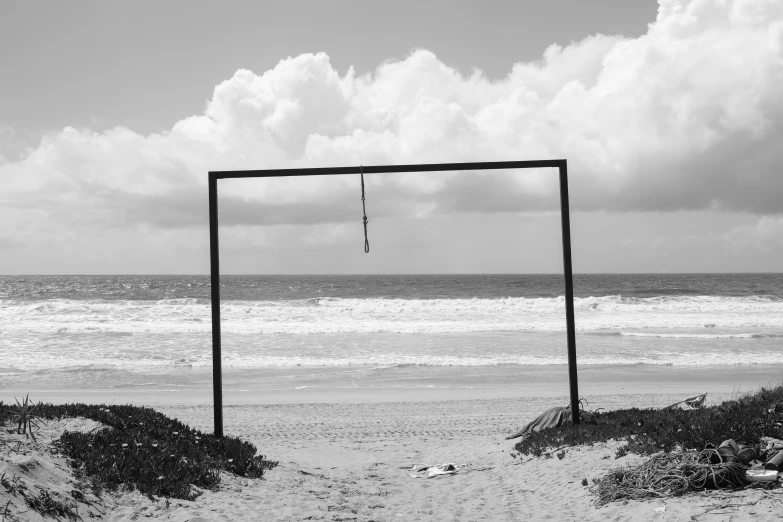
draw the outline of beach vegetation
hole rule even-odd
[[[266,470],[273,469],[278,463],[258,454],[256,447],[250,443],[233,437],[218,437],[191,428],[150,408],[129,405],[36,404],[36,415],[41,419],[86,418],[102,423],[104,427],[85,433],[65,431],[54,443],[69,460],[78,478],[89,484],[96,496],[105,491],[115,491],[122,488],[135,489],[151,498],[156,496],[193,500],[204,490],[215,490],[220,482],[220,472],[226,472],[249,478],[261,478]]]
[[[625,442],[617,451],[618,458],[629,452],[644,455],[651,455],[659,452],[684,451],[689,450],[702,451],[727,439],[733,439],[739,443],[758,448],[762,437],[783,438],[783,385],[771,389],[762,388],[758,391],[714,406],[690,410],[676,409],[642,409],[634,408],[592,413],[578,425],[567,423],[532,433],[514,446],[515,450],[524,455],[541,456],[555,448],[618,440]]]
[[[30,491],[25,483],[17,476],[7,479],[5,472],[0,478],[0,484],[7,494],[21,497],[29,508],[34,511],[45,517],[50,517],[56,520],[61,520],[63,519],[71,521],[81,520],[78,514],[75,504],[61,501],[51,497],[49,491],[39,489],[37,493]],[[10,521],[14,519],[9,508],[12,502],[10,498],[4,507],[0,522]]]
[[[778,454],[783,433],[783,386],[765,389],[711,407],[692,409],[629,409],[589,413],[578,426],[568,423],[531,433],[514,446],[522,454],[548,457],[557,448],[611,441],[621,441],[616,450],[616,459],[631,453],[648,456],[647,460],[637,465],[620,467],[593,481],[592,491],[596,496],[595,504],[597,508],[610,502],[666,498],[706,489],[725,489],[736,490],[748,487],[773,487],[778,483],[755,484],[746,477],[746,472],[754,463],[759,466]],[[584,487],[588,484],[586,477],[582,482]]]
[[[39,405],[32,404],[29,399],[29,393],[22,402],[15,398],[16,406],[4,407],[3,402],[0,402],[0,411],[4,412],[0,414],[0,422],[10,418],[17,425],[16,430],[17,434],[24,434],[26,438],[30,437],[35,441],[35,437],[34,428],[38,429],[43,422],[36,414],[36,410]]]

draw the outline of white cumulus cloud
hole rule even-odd
[[[21,159],[0,161],[4,189],[0,199],[6,217],[53,220],[73,226],[180,228],[206,225],[206,174],[210,170],[403,163],[568,158],[573,210],[654,211],[711,209],[766,214],[783,212],[783,147],[779,147],[783,136],[783,3],[778,0],[661,0],[657,18],[641,38],[595,35],[565,46],[551,45],[538,62],[512,64],[507,78],[492,82],[477,72],[467,78],[426,50],[417,50],[402,61],[381,64],[372,74],[338,73],[326,54],[306,54],[281,60],[274,68],[259,74],[242,69],[216,87],[203,114],[183,118],[167,132],[143,136],[121,126],[101,133],[70,127],[48,135]],[[428,215],[434,213],[536,211],[556,209],[557,184],[551,172],[529,172],[511,176],[495,173],[409,174],[368,179],[374,217]],[[342,223],[357,216],[358,180],[313,178],[221,182],[221,218],[223,225]],[[306,238],[318,243],[342,235],[339,227]]]

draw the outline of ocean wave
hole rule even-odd
[[[755,339],[778,338],[783,338],[783,333],[718,333],[714,334],[710,333],[690,333],[668,332],[637,332],[616,331],[612,332],[588,332],[588,335],[594,336],[627,337],[653,338],[674,339],[695,339],[708,340],[731,339]]]
[[[293,356],[287,357],[275,356],[236,357],[224,351],[222,363],[224,370],[287,369],[299,371],[304,368],[320,368],[320,372],[307,375],[313,377],[394,370],[407,371],[420,367],[522,367],[565,366],[569,363],[563,350],[556,355],[538,356],[499,354],[484,357],[396,354],[354,354],[342,357]],[[783,352],[765,350],[757,352],[748,351],[737,353],[727,351],[654,354],[637,353],[631,354],[579,354],[578,359],[579,366],[635,366],[639,365],[688,367],[719,366],[783,365]],[[175,367],[153,360],[123,361],[106,357],[96,366],[93,359],[82,359],[75,356],[67,359],[49,358],[19,362],[19,372],[5,375],[21,375],[55,371],[71,375],[88,371],[96,374],[123,371],[142,374],[176,373],[180,371]],[[204,371],[211,367],[211,360],[205,358],[193,364],[194,368]],[[147,386],[146,381],[137,385]]]
[[[737,333],[711,334],[681,333],[667,333],[645,332],[619,332],[619,335],[627,337],[647,337],[656,338],[679,339],[701,339],[706,340],[729,339],[751,339],[774,338],[782,338],[783,334]]]
[[[502,331],[561,331],[565,329],[565,305],[562,296],[555,298],[440,299],[356,299],[323,297],[282,301],[225,301],[221,303],[221,324],[223,332],[242,334],[304,334],[357,332],[422,333]],[[82,334],[208,333],[212,331],[211,304],[205,299],[171,299],[155,301],[83,300],[54,299],[47,301],[26,302],[8,300],[0,301],[0,321],[6,333],[29,332],[38,333]],[[616,296],[576,298],[574,302],[577,329],[582,331],[657,328],[783,328],[783,300],[773,296],[682,296],[630,297]]]

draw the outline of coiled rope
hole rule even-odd
[[[619,469],[612,471],[597,483],[592,490],[597,494],[596,506],[599,507],[612,501],[635,500],[654,498],[665,498],[705,489],[727,489],[740,488],[747,484],[745,472],[748,467],[734,461],[726,460],[715,449],[706,449],[700,452],[689,451],[655,455],[646,462],[638,466]]]

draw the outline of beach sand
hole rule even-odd
[[[449,394],[438,390],[421,390],[415,395],[377,391],[365,393],[311,390],[297,402],[256,404],[239,401],[224,408],[224,434],[248,440],[270,459],[281,462],[261,479],[246,479],[225,475],[219,491],[205,493],[194,501],[154,502],[136,493],[104,498],[106,519],[125,521],[148,519],[180,521],[292,520],[363,521],[428,520],[491,521],[538,520],[665,520],[778,520],[783,491],[707,492],[657,501],[614,503],[598,509],[594,506],[595,495],[581,483],[602,477],[608,470],[645,460],[635,455],[614,458],[621,440],[565,450],[564,458],[511,457],[515,440],[503,440],[548,407],[567,404],[566,396],[516,392],[512,397],[460,395],[459,400],[449,400]],[[767,384],[766,374],[781,373],[779,368],[756,369],[756,385],[743,388],[740,380],[732,382],[705,372],[697,382],[657,382],[637,376],[634,390],[608,382],[603,387],[586,385],[589,408],[661,407],[701,392],[708,392],[708,406]],[[176,404],[157,403],[155,409],[205,432],[213,431],[213,406],[195,399]],[[452,463],[459,467],[457,474],[426,478],[414,477],[413,464],[434,464]],[[115,403],[139,402],[136,394],[115,390]],[[51,440],[64,426],[56,424],[43,434]]]
[[[212,494],[180,507],[182,514],[171,513],[171,519],[186,520],[192,515],[203,516],[205,520],[253,519],[262,515],[265,520],[488,520],[687,520],[713,506],[728,504],[756,504],[732,511],[738,519],[750,515],[759,520],[779,518],[779,495],[757,491],[734,494],[707,493],[662,501],[612,504],[597,510],[591,503],[596,497],[581,483],[584,478],[590,484],[611,469],[643,460],[635,455],[614,458],[619,441],[566,450],[565,458],[511,457],[514,442],[503,439],[531,417],[525,412],[540,411],[563,402],[549,398],[531,398],[522,405],[520,399],[366,404],[314,404],[229,407],[225,413],[225,432],[250,440],[266,454],[280,460],[280,466],[258,481],[251,481],[232,492]],[[600,402],[611,408],[621,404],[661,406],[678,401],[678,396],[660,395],[604,396]],[[456,475],[414,479],[409,468],[416,463],[431,464],[452,463],[463,467]],[[192,424],[208,428],[209,407],[163,408],[164,412]],[[710,520],[730,519],[732,515],[710,516]],[[665,512],[654,511],[665,506]]]

